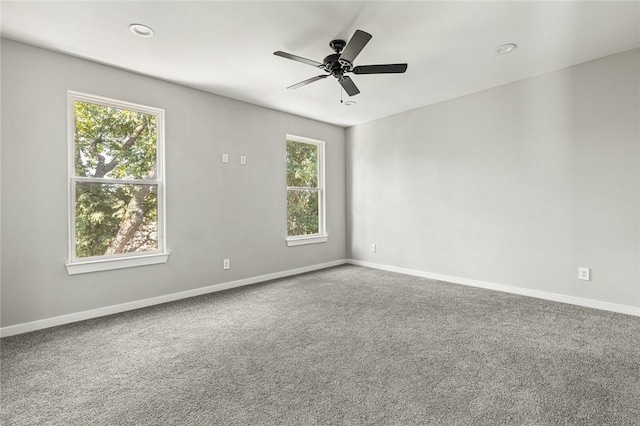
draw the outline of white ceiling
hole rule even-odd
[[[4,37],[108,64],[240,100],[344,126],[350,126],[555,70],[640,46],[640,2],[480,2],[345,2],[337,1],[315,2],[209,2],[155,1],[15,2],[1,1],[1,32]],[[409,64],[407,73],[398,75],[352,75],[362,93],[352,98],[358,105],[347,107],[340,104],[340,85],[331,77],[296,90],[286,90],[288,86],[321,73],[313,67],[274,56],[272,52],[279,50],[319,61],[332,52],[327,43],[336,38],[349,39],[357,28],[371,33],[373,38],[355,61],[355,65],[405,62]],[[132,23],[143,23],[155,29],[155,37],[146,39],[132,35],[127,28]],[[496,46],[510,42],[517,43],[520,48],[508,55],[495,55]]]

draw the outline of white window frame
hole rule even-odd
[[[285,154],[286,152],[286,141],[289,141],[314,145],[318,146],[318,187],[314,188],[300,187],[294,187],[286,186],[287,194],[289,190],[313,190],[318,191],[319,195],[318,209],[319,221],[319,233],[300,236],[288,236],[288,228],[286,231],[287,235],[286,242],[288,246],[295,246],[318,243],[322,243],[328,241],[328,234],[326,230],[326,196],[325,173],[325,142],[309,138],[288,134],[287,133],[285,143]]]
[[[166,250],[166,239],[165,216],[166,211],[165,198],[164,136],[164,110],[156,108],[90,94],[72,91],[67,91],[68,110],[68,212],[69,260],[66,266],[69,275],[163,263],[167,262],[169,254]],[[75,199],[77,182],[87,182],[129,184],[150,184],[157,185],[158,219],[158,250],[135,253],[127,253],[77,258],[76,254]],[[96,104],[148,114],[156,116],[156,130],[157,134],[156,145],[156,180],[140,180],[105,178],[89,178],[75,176],[75,115],[74,104],[77,101]]]

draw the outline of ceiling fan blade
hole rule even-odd
[[[339,82],[348,95],[352,96],[356,95],[361,92],[359,90],[351,78],[347,76],[345,76],[341,78],[340,77]]]
[[[396,73],[404,73],[407,69],[408,64],[404,63],[405,64],[392,64],[370,65],[357,66],[352,70],[353,74],[373,74]]]
[[[309,65],[320,68],[323,67],[323,64],[319,62],[308,59],[281,51],[275,51],[274,55],[300,62]]]
[[[314,77],[308,79],[288,87],[286,88],[289,89],[296,89],[311,83],[325,78],[329,76],[328,74],[326,75],[321,75]]]
[[[352,64],[355,59],[359,54],[372,37],[370,34],[360,30],[356,30],[354,34],[345,47],[341,54],[339,60],[348,62],[348,63]]]

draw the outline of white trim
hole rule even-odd
[[[165,142],[164,109],[119,100],[75,91],[67,90],[67,99],[68,175],[69,179],[68,192],[68,257],[67,270],[70,275],[74,274],[131,267],[161,263],[166,263],[168,256],[166,248],[166,209],[165,158],[164,154]],[[142,185],[152,185],[157,187],[157,252],[148,253],[129,253],[115,258],[107,256],[98,256],[90,258],[76,258],[76,215],[75,208],[76,182],[82,182]],[[156,116],[156,180],[133,179],[93,178],[75,176],[75,114],[74,105],[75,101],[97,104]]]
[[[166,263],[170,253],[158,253],[142,255],[136,253],[132,253],[125,257],[107,258],[92,258],[93,260],[69,263],[66,266],[68,274],[71,275],[94,272],[150,265],[157,264]]]
[[[140,300],[121,304],[103,307],[85,311],[14,325],[0,328],[0,337],[6,337],[52,327],[75,322],[104,316],[146,307],[183,299],[229,289],[258,283],[271,280],[341,265],[346,263],[345,258],[334,261],[302,267],[294,269],[252,277],[230,282],[217,284],[205,287]]]
[[[323,189],[319,187],[303,187],[287,186],[287,190],[298,191],[314,191],[319,192]]]
[[[285,151],[286,149],[286,141],[290,141],[295,142],[314,145],[318,146],[318,178],[317,187],[287,187],[287,195],[289,190],[304,190],[315,191],[319,193],[319,204],[318,209],[319,219],[318,234],[322,236],[327,236],[326,211],[326,204],[325,153],[325,143],[324,141],[288,134],[286,134],[285,145]],[[309,244],[322,241],[312,241],[305,243],[297,243],[289,244],[289,240],[296,237],[287,237],[287,242],[288,246],[292,246],[304,244]]]
[[[72,98],[97,104],[109,106],[120,109],[125,108],[129,110],[152,115],[156,115],[160,112],[164,113],[164,109],[130,102],[102,96],[71,90],[66,91]],[[70,111],[74,111],[72,107]]]
[[[72,100],[72,92],[68,90],[67,97],[67,139],[68,171],[67,175],[68,181],[68,195],[67,206],[68,210],[67,214],[68,224],[67,236],[68,240],[68,259],[69,261],[75,257],[76,250],[75,235],[75,230],[76,226],[75,221],[75,182],[72,177],[76,175],[74,170],[75,160],[75,114],[74,103]]]
[[[286,241],[289,247],[309,244],[322,243],[327,242],[328,238],[328,235],[316,235],[306,236],[292,237],[288,237]]]
[[[73,178],[75,182],[88,183],[110,184],[133,185],[158,185],[162,182],[158,180],[144,179],[128,179],[106,178],[80,177],[74,177]]]
[[[463,278],[432,273],[352,259],[340,259],[338,260],[239,280],[161,296],[59,316],[0,328],[0,337],[7,337],[38,330],[118,313],[201,295],[290,276],[327,268],[341,265],[346,263],[361,266],[454,283],[544,299],[564,303],[631,315],[640,316],[640,308],[588,299],[534,290]]]
[[[451,276],[411,269],[387,265],[352,259],[347,259],[347,263],[359,266],[399,273],[453,283],[458,284],[515,294],[542,299],[569,304],[619,313],[636,316],[640,316],[640,307],[631,306],[578,297],[519,287],[459,277]]]
[[[295,135],[291,134],[286,134],[286,140],[303,143],[318,145],[319,144],[324,144],[324,141],[318,139],[314,139]]]

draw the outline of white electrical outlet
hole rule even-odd
[[[224,163],[228,163],[229,161],[229,155],[227,153],[223,153],[222,156],[222,162]]]
[[[578,278],[579,280],[583,280],[590,281],[590,269],[585,267],[579,267],[578,270]]]
[[[230,259],[223,259],[223,269],[226,270],[230,269]]]
[[[376,249],[376,244],[371,244],[371,252],[375,253],[377,248]]]
[[[242,165],[246,165],[246,156],[242,155],[241,157],[240,155],[240,164]]]

